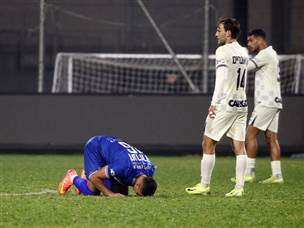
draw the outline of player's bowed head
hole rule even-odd
[[[157,188],[157,184],[155,180],[151,177],[145,176],[146,175],[141,175],[136,178],[133,188],[135,193],[140,196],[153,196]]]

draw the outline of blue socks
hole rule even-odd
[[[94,192],[89,189],[87,185],[87,180],[80,177],[81,176],[76,176],[73,181],[73,183],[77,188],[83,195],[96,195],[97,193],[98,192]]]

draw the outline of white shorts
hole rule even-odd
[[[225,112],[217,111],[214,119],[211,119],[208,114],[206,121],[205,130],[204,134],[210,138],[216,141],[220,141],[220,140],[226,132],[227,136],[235,140],[240,141],[245,141],[246,129],[247,116],[247,112]]]
[[[249,125],[250,125],[257,128],[262,131],[270,130],[271,131],[275,133],[279,132],[278,131],[278,126],[280,109],[276,108],[267,107],[259,105],[256,105],[252,113],[249,121]]]

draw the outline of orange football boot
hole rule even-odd
[[[66,193],[70,188],[73,184],[71,181],[71,176],[75,176],[76,175],[77,177],[77,173],[75,169],[69,169],[66,174],[63,180],[59,183],[58,187],[57,191],[58,190],[59,195],[63,195],[66,194]]]

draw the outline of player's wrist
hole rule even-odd
[[[111,197],[118,195],[117,194],[113,192],[109,191],[106,195],[105,193],[106,196]]]
[[[215,109],[216,105],[216,102],[212,101],[210,105],[210,107],[214,107]]]

